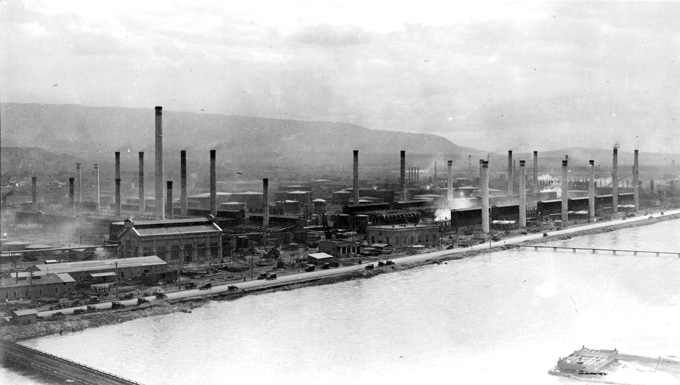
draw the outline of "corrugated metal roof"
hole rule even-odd
[[[218,232],[216,233],[222,232],[215,228],[213,224],[201,224],[203,225],[183,226],[161,227],[145,227],[139,228],[135,227],[136,232],[141,236],[169,235],[174,234],[201,233],[199,232]]]
[[[144,257],[103,260],[64,263],[45,265],[36,265],[35,268],[40,271],[48,271],[56,273],[62,273],[86,271],[108,269],[112,270],[116,268],[116,263],[118,264],[118,268],[138,267],[156,265],[164,265],[168,264],[157,256],[148,256]]]
[[[313,254],[308,254],[309,257],[312,257],[318,259],[334,258],[333,256],[326,253],[311,253]]]

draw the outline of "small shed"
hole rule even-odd
[[[19,324],[21,325],[35,323],[37,322],[37,315],[38,311],[35,309],[23,309],[17,310],[12,311],[12,320],[15,324]]]
[[[316,265],[320,265],[321,264],[335,262],[337,258],[333,256],[325,253],[312,253],[312,254],[307,255],[308,263]]]

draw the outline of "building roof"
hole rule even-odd
[[[35,309],[18,309],[20,310],[15,310],[11,312],[15,314],[15,315],[19,317],[24,316],[33,315],[37,315],[38,311]]]
[[[335,258],[335,257],[326,253],[320,252],[322,253],[314,253],[308,254],[308,256],[314,258],[318,259],[322,259]]]
[[[439,224],[426,224],[421,223],[417,224],[400,225],[402,224],[389,225],[369,226],[368,225],[368,229],[373,230],[396,230],[394,231],[401,230],[419,229],[428,228],[439,228]]]
[[[210,232],[221,233],[221,229],[216,225],[212,223],[208,224],[193,225],[164,227],[147,227],[139,228],[133,227],[133,231],[140,237],[151,236],[180,234],[199,233],[208,233]]]
[[[35,265],[35,269],[39,271],[44,271],[49,270],[50,272],[61,273],[108,270],[116,270],[116,263],[118,268],[144,267],[147,266],[163,266],[168,264],[157,256],[146,256],[142,257],[115,259],[77,262],[52,264],[48,265]]]
[[[93,278],[98,278],[110,276],[116,276],[116,272],[112,272],[94,273],[89,275]]]
[[[50,274],[38,274],[33,276],[33,279],[23,279],[17,280],[14,278],[0,278],[0,287],[4,288],[34,286],[46,285],[50,284],[69,283],[76,282],[68,273],[57,273],[53,272]]]

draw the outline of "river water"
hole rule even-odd
[[[223,384],[229,382],[331,383],[336,384],[396,381],[400,384],[415,381],[484,384],[494,383],[569,384],[576,382],[546,374],[559,359],[584,345],[591,348],[613,349],[632,354],[652,356],[680,356],[680,258],[523,250],[511,250],[378,276],[371,279],[245,297],[236,301],[211,303],[188,314],[182,313],[153,317],[61,336],[51,336],[23,342],[30,346],[147,384]],[[551,243],[562,245],[680,252],[680,220]],[[1,375],[18,384],[38,383],[35,379],[2,369]]]

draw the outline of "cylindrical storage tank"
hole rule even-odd
[[[232,195],[237,201],[246,203],[247,207],[260,209],[263,205],[263,194],[259,192],[244,192],[240,193],[235,193]]]
[[[332,203],[335,204],[339,204],[344,205],[348,204],[352,196],[352,193],[348,191],[343,190],[341,191],[332,192]]]
[[[316,199],[312,201],[312,203],[314,207],[314,213],[318,215],[324,214],[326,212],[326,208],[327,204],[325,200],[321,199]]]
[[[288,192],[286,200],[294,200],[299,201],[301,205],[310,204],[311,200],[311,193],[307,191],[290,191],[292,192]]]
[[[221,203],[219,206],[219,210],[230,211],[238,211],[242,210],[247,213],[247,204],[244,202],[229,202],[227,203]]]

